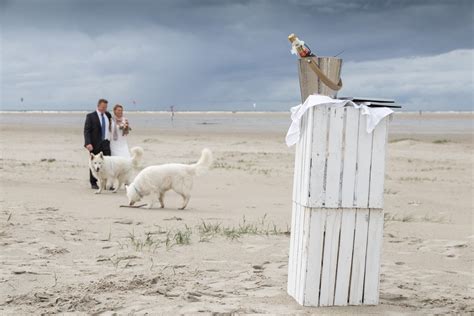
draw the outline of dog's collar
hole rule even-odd
[[[133,187],[135,191],[141,199],[142,197],[143,199],[143,196],[137,188],[136,185],[132,183]]]

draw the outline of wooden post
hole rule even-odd
[[[296,146],[294,177],[288,280],[288,293],[299,303],[306,306],[320,306],[378,304],[380,255],[382,242],[383,224],[383,197],[385,154],[385,146],[387,138],[387,118],[381,121],[371,134],[366,131],[366,116],[353,107],[335,108],[324,106],[309,109],[302,119],[300,139]],[[300,59],[298,64],[302,103],[311,94],[317,93],[336,97],[336,92],[323,85],[304,59]],[[336,83],[339,79],[342,61],[336,58],[312,58],[327,76]]]

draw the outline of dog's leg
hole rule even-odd
[[[157,195],[158,194],[156,194],[152,195],[152,197],[151,201],[147,206],[147,208],[151,209],[153,208],[156,201]]]
[[[161,192],[160,190],[159,196],[159,200],[161,208],[164,208],[164,198],[165,192]]]
[[[102,181],[99,177],[98,179],[98,185],[99,189],[95,192],[95,194],[99,194],[102,192],[103,186],[103,182],[105,181]]]
[[[119,178],[118,183],[116,187],[113,191],[113,193],[117,193],[117,192],[120,188],[122,185],[122,183],[120,179]]]
[[[189,195],[181,194],[180,194],[183,198],[183,203],[182,207],[179,208],[179,210],[181,210],[185,209],[190,199],[190,196]]]
[[[152,209],[153,208],[155,203],[155,199],[153,198],[149,204],[147,206],[148,209]]]

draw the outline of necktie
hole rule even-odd
[[[106,130],[105,121],[104,113],[102,113],[101,116],[101,139],[104,140],[105,138],[105,134]]]

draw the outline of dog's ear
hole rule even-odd
[[[100,152],[99,154],[100,158],[103,158],[103,152]]]
[[[126,183],[125,185],[125,189],[128,189],[128,185]]]
[[[94,155],[91,151],[90,153],[90,159],[92,160],[94,157]]]

